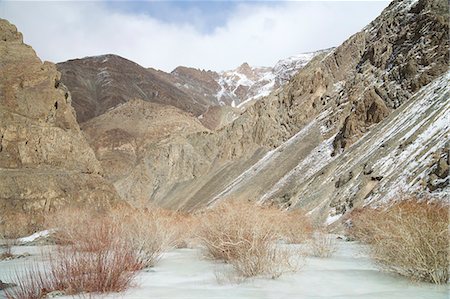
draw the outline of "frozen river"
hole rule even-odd
[[[374,299],[448,299],[449,285],[436,286],[431,284],[412,282],[399,276],[380,272],[367,257],[357,243],[340,241],[337,253],[332,258],[306,258],[298,272],[286,274],[275,280],[262,278],[248,280],[239,283],[235,282],[223,281],[228,269],[226,265],[203,259],[198,249],[177,249],[166,254],[157,266],[139,274],[135,281],[135,286],[126,292],[114,295],[102,296],[100,298],[138,298],[147,299],[151,298],[166,299],[219,299],[226,298],[237,299],[241,298],[276,299],[280,298],[299,299],[331,298],[336,299],[347,299],[351,298]],[[35,254],[26,258],[0,262],[0,279],[6,282],[17,269],[27,264],[34,259],[39,259],[37,247],[16,247],[22,252],[27,251]]]

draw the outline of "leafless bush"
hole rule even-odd
[[[281,211],[277,210],[271,218],[271,220],[275,225],[279,231],[280,237],[287,242],[293,244],[298,244],[303,243],[310,239],[312,235],[313,229],[309,217],[301,210],[285,211]]]
[[[337,244],[335,238],[332,236],[319,229],[314,233],[313,233],[311,237],[307,243],[307,254],[315,257],[319,257],[324,258],[331,257],[337,250]]]
[[[57,244],[64,245],[71,245],[75,244],[81,250],[94,252],[108,247],[110,242],[118,233],[119,226],[113,224],[111,219],[105,214],[97,213],[95,210],[87,208],[69,207],[65,209],[57,211],[47,216],[47,226],[55,231],[54,237]]]
[[[143,266],[138,255],[129,244],[120,240],[116,240],[107,248],[93,252],[83,252],[72,246],[65,246],[59,247],[56,253],[51,254],[50,259],[50,275],[57,290],[61,290],[68,294],[76,294],[82,292],[92,293],[119,292],[128,288],[136,274]]]
[[[352,213],[352,226],[349,232],[352,236],[368,244],[371,256],[382,268],[391,271],[419,280],[440,284],[449,281],[449,205],[431,201],[427,199],[420,200],[412,195],[408,200],[397,202],[391,205],[376,209],[365,208]]]
[[[29,268],[23,273],[16,273],[14,278],[15,282],[15,287],[11,288],[8,288],[4,290],[7,299],[39,299],[44,298],[49,291],[47,290],[53,290],[53,283],[51,279],[43,269],[35,265]]]
[[[14,257],[14,255],[12,249],[15,244],[16,246],[16,239],[6,238],[4,236],[0,231],[0,260]]]
[[[56,214],[49,218],[50,227],[54,228],[57,231],[56,238],[59,244],[71,244],[77,246],[81,251],[94,252],[111,246],[111,241],[118,236],[125,242],[127,242],[137,253],[145,267],[150,267],[155,265],[160,258],[163,252],[175,246],[180,242],[180,238],[185,237],[183,233],[184,229],[182,225],[182,220],[178,213],[161,209],[156,207],[142,210],[138,210],[130,207],[120,207],[110,211],[108,214],[100,214],[91,210],[71,208]],[[88,229],[96,225],[94,230]]]
[[[248,203],[228,202],[220,205],[209,211],[202,216],[199,233],[199,238],[206,251],[206,255],[211,258],[224,261],[230,263],[239,276],[246,277],[250,277],[260,275],[269,275],[274,278],[280,275],[284,272],[294,270],[295,266],[293,260],[292,252],[284,248],[276,246],[276,242],[280,237],[279,229],[271,220],[273,216],[273,212],[271,209],[260,207]]]
[[[68,295],[83,293],[102,293],[123,291],[129,287],[138,270],[142,269],[143,265],[137,252],[131,247],[129,243],[123,240],[120,235],[115,235],[111,233],[104,233],[104,231],[114,232],[118,230],[113,222],[91,224],[83,240],[71,240],[71,244],[58,246],[56,251],[48,253],[49,265],[44,268],[33,266],[26,271],[24,275],[17,275],[16,283],[18,287],[5,290],[8,298],[26,298],[30,299],[41,298],[51,291],[62,291]],[[89,247],[87,251],[85,246],[89,241],[94,243],[103,244],[104,246]],[[108,238],[102,240],[90,239],[93,235],[102,238]],[[104,218],[90,222],[103,222]]]
[[[17,281],[18,287],[8,291],[8,298],[42,298],[46,292],[57,291],[62,291],[67,294],[116,292],[124,290],[129,287],[138,270],[155,264],[161,255],[163,251],[175,245],[178,237],[176,219],[171,212],[158,209],[139,211],[129,208],[114,210],[107,214],[103,214],[90,210],[71,208],[50,216],[48,223],[57,233],[55,237],[59,245],[56,250],[49,254],[49,266],[44,269],[33,267],[25,273],[25,279],[18,277]]]
[[[179,241],[181,227],[176,220],[175,214],[158,208],[154,208],[141,211],[136,210],[120,211],[114,211],[112,214],[115,221],[120,223],[122,232],[123,239],[130,244],[137,253],[145,267],[152,267],[158,262],[163,252],[176,246]]]

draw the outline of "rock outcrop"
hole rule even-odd
[[[71,103],[71,96],[67,89],[60,81],[60,75],[54,64],[40,61],[31,47],[24,44],[21,33],[6,20],[0,19],[0,218],[9,219],[15,213],[38,213],[48,211],[67,204],[87,204],[100,207],[109,206],[118,200],[117,192],[101,175],[102,169],[93,152],[79,129]]]
[[[263,196],[264,200],[276,201],[289,206],[301,207],[311,211],[313,216],[323,220],[334,221],[354,207],[364,204],[376,204],[394,199],[402,192],[432,192],[436,197],[447,198],[450,192],[448,170],[448,144],[450,128],[450,92],[448,88],[450,73],[447,72],[417,92],[405,103],[391,113],[359,140],[342,154],[336,157],[324,157],[320,147],[313,149],[306,160],[311,162],[326,159],[326,163],[314,170],[315,165],[311,163],[299,163],[294,170],[284,177],[268,192]],[[331,152],[331,142],[328,142],[328,151]]]

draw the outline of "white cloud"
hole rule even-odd
[[[144,14],[139,14],[115,10],[101,2],[14,2],[2,1],[0,5],[0,16],[13,22],[24,34],[25,41],[33,47],[42,59],[58,62],[73,58],[110,53],[121,55],[144,66],[157,68],[168,71],[180,65],[216,70],[231,69],[246,61],[253,65],[273,65],[278,59],[304,52],[338,45],[352,34],[358,31],[378,15],[387,2],[283,2],[276,5],[264,3],[239,4],[224,25],[208,33],[201,32],[193,25],[186,23],[179,24],[163,22]],[[193,20],[192,24],[199,23]]]

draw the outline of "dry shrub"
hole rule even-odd
[[[196,236],[197,238],[197,233],[200,225],[199,218],[194,214],[176,212],[172,218],[172,224],[176,229],[176,241],[175,248],[190,248],[195,247],[197,241]]]
[[[6,238],[5,239],[1,233],[0,234],[0,260],[7,258],[12,256],[12,246],[9,245],[11,245]]]
[[[324,258],[331,257],[337,250],[337,245],[336,241],[334,237],[319,229],[314,233],[313,233],[311,237],[307,243],[307,254],[316,257]]]
[[[409,200],[400,201],[389,206],[376,209],[366,208],[353,212],[351,216],[352,224],[350,231],[351,236],[369,245],[370,254],[377,263],[384,269],[419,280],[440,284],[449,281],[449,205],[437,202],[430,202],[428,198],[420,200],[412,195]]]
[[[11,299],[40,299],[45,297],[49,291],[47,290],[53,290],[53,282],[44,270],[36,265],[32,265],[25,273],[16,273],[14,278],[15,286],[11,288],[6,288],[4,291],[6,298]]]
[[[122,231],[121,234],[125,240],[129,243],[138,254],[142,262],[145,267],[153,267],[159,260],[163,252],[174,247],[179,242],[180,232],[180,225],[177,225],[175,213],[156,208],[141,211],[131,209],[127,210],[113,211],[112,216],[115,221],[120,223]]]
[[[178,213],[154,207],[147,209],[140,210],[129,207],[122,207],[111,210],[108,214],[101,214],[95,211],[84,209],[71,208],[53,215],[49,219],[49,226],[53,228],[57,231],[55,238],[59,244],[75,244],[81,251],[94,252],[109,247],[111,242],[116,236],[120,236],[122,240],[128,242],[132,248],[136,251],[145,267],[150,267],[155,265],[160,258],[163,252],[174,247],[181,242],[180,238],[185,237],[182,232],[183,230],[183,223],[181,218]],[[96,229],[89,228],[96,226]]]
[[[26,222],[24,217],[17,216],[16,214],[17,218],[17,224],[16,226],[8,224],[12,220],[4,216],[0,216],[0,260],[14,257],[12,247],[18,244],[17,238],[21,236]]]
[[[12,248],[14,244],[14,240],[8,239],[3,239],[1,235],[0,236],[0,260],[6,259],[14,257],[14,255],[12,249]]]
[[[55,284],[57,290],[61,290],[70,295],[82,292],[92,293],[119,292],[127,289],[131,284],[132,279],[135,277],[137,271],[142,269],[143,265],[136,251],[127,243],[117,239],[107,248],[93,252],[84,252],[73,246],[59,247],[57,251],[50,256],[50,276]]]
[[[303,210],[283,211],[278,210],[272,218],[273,223],[275,223],[276,227],[279,229],[280,237],[287,242],[293,244],[298,244],[303,243],[310,239],[313,232],[313,228],[310,220]]]
[[[91,226],[82,226],[86,229],[84,237],[80,235],[82,239],[72,240],[70,245],[58,246],[55,251],[48,253],[49,264],[44,267],[33,266],[26,271],[24,275],[16,275],[16,281],[17,287],[5,290],[8,298],[26,298],[31,299],[43,298],[48,292],[61,291],[68,295],[83,293],[102,293],[123,291],[129,287],[138,270],[142,269],[143,265],[138,254],[128,242],[124,241],[119,234],[114,233],[120,230],[115,223],[102,218],[91,219]],[[90,242],[102,244],[102,246],[92,246],[87,249],[84,245]],[[106,239],[98,240],[89,238],[96,236]]]
[[[260,275],[268,275],[275,278],[287,271],[291,271],[296,268],[293,262],[293,253],[288,249],[277,246],[276,242],[280,237],[279,228],[270,220],[273,218],[274,210],[269,208],[264,208],[247,203],[235,202],[227,202],[221,204],[202,215],[199,231],[199,240],[206,250],[206,255],[211,258],[218,260],[222,260],[231,264],[238,275],[244,277],[250,277]]]
[[[179,219],[174,212],[154,208],[140,211],[135,209],[122,207],[106,213],[72,207],[54,214],[50,216],[47,222],[49,227],[56,231],[55,238],[58,244],[57,249],[49,254],[49,266],[44,269],[33,267],[25,273],[24,279],[17,275],[18,287],[8,291],[8,298],[42,298],[47,292],[56,291],[62,291],[68,294],[118,292],[128,288],[137,271],[145,267],[153,266],[159,259],[163,251],[176,245],[180,234],[178,230],[183,226],[178,223]]]
[[[93,252],[107,248],[112,239],[118,234],[119,225],[113,225],[112,220],[104,213],[100,213],[92,209],[75,207],[68,207],[62,210],[57,211],[47,216],[47,226],[55,231],[53,236],[56,242],[61,245],[71,245],[75,244],[79,249],[84,251]]]

